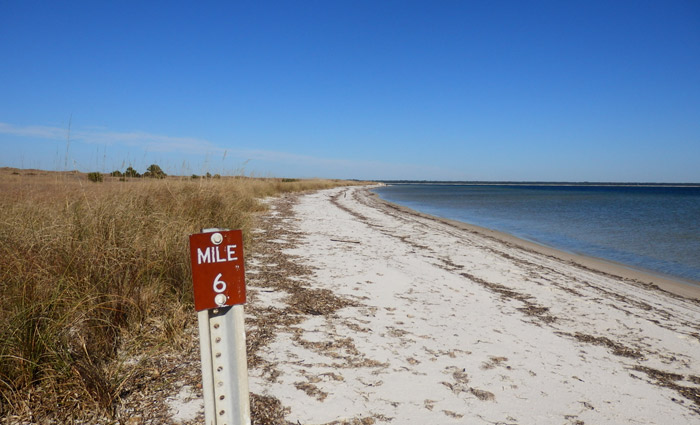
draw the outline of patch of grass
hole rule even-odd
[[[138,375],[139,362],[128,358],[127,353],[147,353],[155,347],[180,344],[183,339],[183,317],[193,308],[187,236],[206,227],[243,229],[245,243],[250,244],[250,227],[253,214],[265,208],[257,199],[286,192],[326,188],[345,184],[337,181],[311,180],[283,182],[279,179],[230,178],[212,179],[166,178],[120,182],[112,176],[98,186],[73,175],[19,176],[0,173],[0,290],[0,417],[16,416],[38,421],[50,418],[61,422],[96,410],[110,415],[128,381]]]

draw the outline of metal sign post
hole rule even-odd
[[[198,312],[198,316],[202,370],[202,379],[206,425],[251,425],[250,413],[243,306],[245,302],[245,282],[242,243],[242,235],[241,230],[203,229],[202,233],[190,235],[190,246],[193,280],[195,308]]]

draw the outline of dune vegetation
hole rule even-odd
[[[266,209],[260,198],[292,192],[332,187],[350,183],[339,181],[228,177],[212,178],[172,177],[152,179],[106,176],[99,180],[80,173],[57,173],[4,169],[0,174],[0,367],[0,417],[14,416],[38,421],[42,418],[78,418],[85,410],[108,415],[139,374],[142,363],[136,353],[157,353],[160,346],[175,346],[191,336],[183,334],[188,316],[193,316],[192,295],[187,236],[206,227],[243,229],[245,244],[253,249],[250,230],[257,212]]]

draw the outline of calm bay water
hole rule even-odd
[[[690,187],[523,185],[410,184],[394,184],[374,190],[381,198],[432,215],[486,227],[566,251],[597,257],[668,275],[700,282],[700,187]]]

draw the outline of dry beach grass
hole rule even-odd
[[[180,352],[196,352],[195,338],[191,333],[193,315],[187,237],[205,227],[243,228],[246,245],[251,243],[250,231],[253,214],[266,208],[259,200],[264,197],[290,192],[332,187],[342,183],[322,180],[285,181],[278,179],[232,178],[210,179],[171,178],[118,180],[107,177],[103,183],[90,183],[84,174],[4,169],[0,171],[0,386],[0,417],[7,421],[54,422],[117,420],[122,413],[124,400],[136,394],[156,389],[173,370],[161,363]]]

